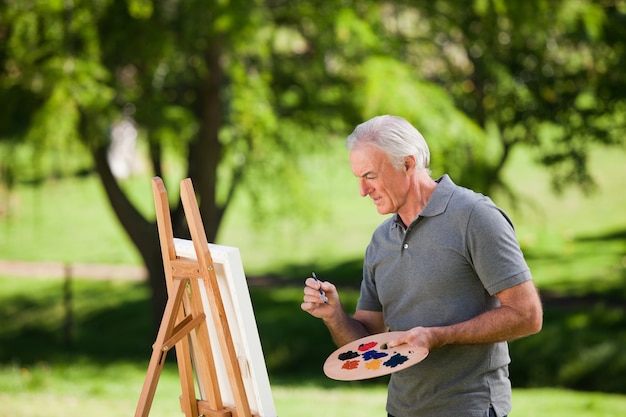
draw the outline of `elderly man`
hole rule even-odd
[[[427,347],[431,352],[423,362],[391,375],[388,389],[387,412],[394,417],[506,416],[511,410],[511,387],[508,375],[508,341],[538,332],[542,326],[542,306],[528,267],[518,244],[511,220],[489,198],[454,184],[447,174],[434,181],[430,176],[428,146],[420,133],[405,119],[393,116],[379,116],[359,125],[347,139],[352,171],[359,181],[361,196],[370,196],[379,214],[394,214],[376,229],[365,253],[362,285],[356,310],[351,317],[343,310],[336,287],[331,282],[320,282],[312,278],[306,279],[302,309],[323,320],[339,346],[368,335],[390,331],[402,331],[401,336],[391,342],[390,347],[405,344]],[[327,299],[323,301],[320,290],[324,292]]]

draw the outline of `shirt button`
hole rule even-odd
[[[403,246],[404,249],[408,249],[409,246],[408,243],[405,243]]]

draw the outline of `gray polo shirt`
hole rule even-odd
[[[520,248],[510,219],[487,197],[455,185],[446,174],[438,180],[438,184],[422,213],[405,229],[397,215],[385,220],[376,230],[366,251],[363,280],[357,310],[382,311],[385,324],[393,331],[403,331],[418,326],[443,326],[465,321],[499,305],[494,294],[531,279],[531,275]],[[511,411],[511,390],[508,372],[509,355],[506,343],[478,345],[451,345],[431,351],[424,361],[403,371],[392,374],[389,385],[387,411],[396,417],[413,417],[486,416],[491,405],[500,417]]]

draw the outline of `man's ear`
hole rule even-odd
[[[407,156],[404,161],[404,167],[406,172],[408,172],[414,169],[416,164],[416,162],[415,157],[411,155],[412,156]]]

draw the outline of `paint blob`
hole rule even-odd
[[[382,361],[379,359],[374,359],[376,360],[372,360],[365,362],[365,368],[372,371],[377,370],[380,368]]]
[[[345,361],[342,367],[342,369],[350,370],[355,369],[357,369],[358,366],[360,361],[358,360],[347,360],[349,361]]]
[[[396,353],[390,359],[382,364],[388,367],[393,368],[407,361],[409,358],[406,356]]]
[[[355,352],[350,350],[351,351],[344,352],[338,355],[339,360],[346,361],[354,358],[360,356],[359,353]]]
[[[368,361],[374,359],[378,359],[389,355],[386,353],[374,350],[370,350],[362,354],[363,360]]]
[[[358,350],[362,352],[368,351],[377,345],[377,342],[373,342],[375,341],[371,342],[370,342],[359,345]]]

